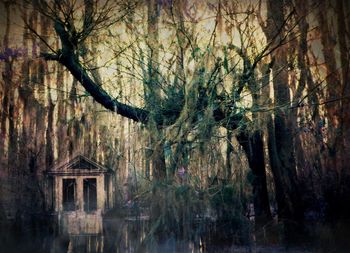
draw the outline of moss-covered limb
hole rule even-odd
[[[92,80],[84,69],[79,62],[75,61],[72,56],[66,55],[61,56],[59,62],[63,64],[71,73],[82,85],[91,96],[99,103],[107,109],[115,112],[123,116],[138,122],[147,123],[149,114],[148,112],[140,108],[135,107],[122,103],[115,99],[110,96],[102,87],[98,85]]]
[[[177,123],[192,122],[196,120],[189,119],[189,111],[191,114],[202,106],[204,97],[208,95],[198,94],[202,91],[197,87],[201,86],[205,94],[208,88],[203,87],[205,80],[202,80],[202,84],[198,84],[198,80],[189,83],[185,89],[187,91],[184,97],[184,104],[170,110],[167,106],[164,99],[157,95],[159,107],[155,112],[152,108],[143,109],[122,103],[115,99],[98,83],[90,76],[79,60],[79,56],[77,52],[78,45],[77,39],[72,38],[74,30],[71,26],[68,26],[57,17],[55,21],[55,31],[59,36],[62,47],[57,54],[50,54],[46,53],[42,55],[46,60],[54,60],[59,62],[67,68],[70,72],[82,85],[91,96],[99,103],[107,109],[116,112],[122,116],[126,117],[135,121],[147,124],[150,116],[153,115],[154,124],[160,127],[172,125]],[[232,129],[237,128],[237,120],[233,120],[229,107],[224,108],[217,106],[213,106],[213,119],[225,127]],[[155,93],[153,89],[149,92],[155,100]],[[152,59],[152,69],[155,62]],[[150,83],[155,83],[151,79]],[[69,29],[73,29],[71,32]]]

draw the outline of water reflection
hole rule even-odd
[[[67,213],[58,218],[61,219],[54,228],[52,219],[37,217],[34,216],[36,223],[29,223],[13,230],[0,231],[0,252],[19,252],[48,253],[108,253],[167,252],[177,253],[194,252],[202,253],[209,252],[285,252],[285,248],[273,248],[254,250],[253,251],[251,245],[238,247],[231,244],[223,248],[219,248],[213,244],[217,240],[211,237],[213,235],[207,232],[211,229],[198,226],[190,241],[182,241],[169,234],[164,235],[164,240],[160,243],[153,239],[149,232],[153,229],[146,217],[114,216],[101,217],[101,213]],[[306,251],[287,251],[290,252],[308,252]]]
[[[71,235],[69,239],[69,245],[68,243],[67,253],[81,252],[92,253],[103,253],[104,251],[104,243],[103,236],[101,235]]]
[[[148,228],[148,221],[139,219],[140,220],[128,220],[121,218],[106,218],[104,221],[104,234],[105,248],[105,252],[135,252],[139,251],[141,245],[145,237],[147,226]]]
[[[58,215],[58,221],[60,234],[79,235],[95,235],[102,234],[103,230],[103,224],[101,212],[97,211],[93,213],[87,213],[83,211],[75,211],[73,212],[63,212]]]
[[[66,212],[60,213],[58,217],[59,235],[57,239],[60,243],[62,237],[68,238],[68,243],[65,243],[67,250],[59,246],[59,251],[63,250],[68,253],[79,252],[84,252],[91,253],[93,252],[100,253],[104,252],[103,225],[103,221],[102,216],[100,210],[92,213],[87,213],[83,211],[75,211],[73,212]]]
[[[161,243],[157,242],[150,234],[152,227],[147,216],[112,216],[102,217],[100,213],[90,213],[69,212],[62,213],[60,217],[33,217],[34,224],[32,221],[22,225],[7,234],[1,231],[0,238],[1,247],[0,252],[66,253],[102,253],[163,252],[215,252],[208,249],[205,244],[208,240],[199,233],[195,234],[191,241],[182,241],[171,234],[165,234]],[[56,220],[56,226],[52,226],[54,220]],[[206,231],[199,227],[198,230]],[[6,249],[6,251],[2,251],[1,248]]]

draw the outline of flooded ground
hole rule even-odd
[[[289,248],[279,245],[262,246],[252,242],[247,245],[230,245],[219,243],[215,243],[208,232],[199,226],[193,233],[191,240],[183,240],[176,238],[170,233],[162,236],[163,240],[160,242],[154,239],[150,234],[151,227],[147,216],[106,217],[103,220],[99,213],[97,218],[93,215],[82,217],[75,217],[71,213],[70,217],[61,217],[60,227],[51,226],[52,219],[44,218],[38,218],[36,224],[16,224],[5,230],[3,225],[1,230],[0,252],[64,253],[82,252],[87,253],[106,253],[113,252],[117,253],[149,252],[170,252],[174,253],[197,252],[201,253],[208,252],[293,252],[300,253],[313,252],[303,247]]]

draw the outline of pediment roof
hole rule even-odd
[[[86,174],[107,173],[111,171],[111,170],[86,157],[82,155],[78,155],[66,162],[57,165],[48,170],[47,172],[49,175],[60,174],[79,174],[83,173]]]

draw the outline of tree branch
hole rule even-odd
[[[55,30],[60,38],[62,45],[62,50],[59,50],[57,54],[50,54],[46,53],[41,55],[47,60],[53,60],[57,61],[67,68],[72,75],[76,78],[90,95],[99,103],[104,107],[109,110],[117,113],[123,116],[133,120],[137,122],[146,123],[148,120],[149,112],[143,109],[124,104],[113,98],[99,85],[91,79],[87,72],[81,64],[75,51],[76,46],[71,40],[68,32],[65,28],[63,23],[56,19],[55,26]]]
[[[58,17],[54,21],[54,27],[56,32],[60,39],[62,47],[53,54],[47,53],[42,54],[42,57],[47,60],[51,60],[56,61],[66,67],[73,76],[97,102],[107,109],[117,113],[122,116],[144,124],[148,122],[149,118],[150,112],[144,109],[121,103],[116,99],[110,96],[110,94],[97,82],[89,76],[88,72],[79,61],[78,49],[77,51],[79,41],[74,37],[76,36],[71,27],[69,26]],[[230,129],[235,129],[241,119],[240,117],[236,117],[236,115],[232,115],[232,110],[226,107],[222,108],[219,106],[214,109],[213,113],[214,118],[218,123],[218,124]],[[173,120],[165,122],[163,117],[156,117],[157,122],[155,123],[160,127],[164,127],[164,124],[170,125],[174,123]],[[180,111],[173,111],[173,119],[179,118]],[[165,114],[164,110],[161,109],[158,113]]]
[[[58,57],[58,61],[66,67],[70,72],[82,85],[91,96],[99,103],[107,109],[115,112],[123,116],[133,120],[137,122],[147,123],[148,119],[149,112],[143,109],[124,104],[111,97],[103,88],[95,83],[89,76],[86,71],[81,65],[80,63],[75,60],[73,56],[62,55],[61,57]]]

